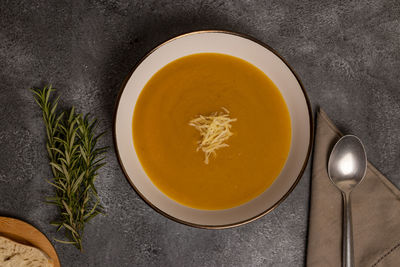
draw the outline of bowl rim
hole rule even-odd
[[[294,189],[297,185],[302,177],[307,166],[311,153],[314,140],[314,122],[313,118],[312,107],[307,94],[301,81],[297,74],[289,64],[278,52],[268,45],[257,39],[249,35],[237,32],[226,30],[199,30],[181,34],[165,41],[155,47],[148,52],[137,62],[121,84],[114,108],[113,123],[113,134],[114,150],[118,160],[119,165],[123,172],[125,177],[131,186],[144,202],[157,212],[167,218],[184,225],[202,229],[225,229],[243,225],[259,219],[273,210],[283,202]],[[219,225],[208,225],[198,224],[179,219],[167,213],[160,209],[148,200],[137,188],[129,177],[129,176],[121,160],[117,143],[116,130],[116,119],[120,100],[127,83],[139,65],[145,60],[154,52],[166,44],[175,40],[190,35],[201,34],[204,33],[220,33],[233,35],[247,39],[256,43],[262,46],[271,52],[276,56],[283,61],[283,62],[289,69],[296,79],[300,86],[304,96],[307,106],[309,118],[310,135],[307,153],[299,173],[295,181],[286,193],[276,202],[269,208],[261,213],[247,219],[234,223]]]

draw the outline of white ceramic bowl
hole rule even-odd
[[[311,108],[307,97],[301,83],[287,63],[274,51],[266,45],[250,37],[230,32],[220,31],[200,31],[182,35],[165,42],[150,52],[136,67],[126,81],[120,92],[115,112],[114,131],[115,148],[122,168],[128,180],[135,190],[149,205],[162,214],[173,220],[192,226],[206,228],[224,228],[240,225],[255,220],[273,209],[286,198],[288,194],[292,191],[302,175],[309,157],[313,139],[313,124]],[[240,206],[229,209],[213,211],[201,210],[184,206],[169,198],[156,187],[148,177],[141,166],[134,147],[132,135],[132,121],[134,108],[139,95],[149,79],[159,70],[170,62],[187,55],[205,52],[219,53],[231,55],[250,62],[266,74],[275,84],[279,89],[288,107],[291,119],[292,137],[290,151],[285,165],[280,174],[271,186],[256,198]]]

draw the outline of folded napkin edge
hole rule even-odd
[[[400,190],[387,178],[369,161],[368,162],[367,168],[372,172],[378,176],[380,180],[384,183],[384,185],[388,187],[393,194],[399,198],[400,198]],[[318,115],[322,115],[321,116],[332,130],[337,133],[340,137],[344,135],[343,134],[329,117],[327,113],[320,107],[319,107],[317,116]]]

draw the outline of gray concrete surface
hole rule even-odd
[[[44,203],[44,196],[52,194],[52,189],[44,180],[51,176],[44,148],[44,131],[40,113],[28,88],[52,83],[61,95],[65,108],[74,105],[82,112],[91,112],[100,119],[100,128],[108,131],[102,142],[112,147],[108,153],[107,165],[101,172],[97,186],[108,215],[96,217],[86,229],[83,254],[71,246],[53,242],[64,266],[304,266],[305,258],[310,179],[309,167],[295,190],[284,203],[268,215],[252,223],[233,229],[215,231],[194,229],[168,220],[151,209],[137,196],[124,177],[114,154],[111,129],[114,103],[120,86],[124,78],[143,55],[159,43],[179,34],[199,29],[223,29],[247,33],[267,43],[281,53],[298,73],[304,84],[314,108],[322,106],[343,131],[359,135],[365,143],[370,161],[398,186],[400,185],[400,20],[400,3],[396,0],[350,1],[304,1],[286,0],[264,1],[144,1],[113,0],[33,1],[1,0],[0,8],[0,215],[18,217],[31,223],[51,238],[60,237],[48,223],[58,214],[55,208]]]

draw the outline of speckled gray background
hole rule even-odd
[[[111,129],[114,103],[120,86],[131,69],[146,52],[160,43],[179,34],[199,29],[222,29],[248,33],[275,48],[296,70],[304,84],[314,108],[322,106],[343,131],[359,135],[365,143],[369,158],[396,185],[400,186],[400,5],[397,0],[345,1],[303,1],[287,0],[265,1],[107,1],[103,0],[37,1],[0,0],[0,215],[13,216],[28,221],[51,238],[58,236],[48,222],[56,217],[56,209],[44,203],[44,196],[52,194],[52,189],[45,181],[50,175],[45,149],[44,131],[40,113],[28,88],[52,83],[61,95],[65,108],[74,105],[82,112],[91,112],[100,119],[102,129],[108,130],[103,142],[111,147],[108,156],[108,164],[102,171],[97,183],[101,199],[107,210],[107,215],[97,217],[87,228],[84,242],[85,252],[81,253],[71,246],[54,243],[64,266],[304,266],[305,258],[310,179],[309,167],[295,190],[283,204],[266,216],[250,224],[229,230],[199,230],[170,221],[149,208],[136,194],[125,179],[114,154]]]

